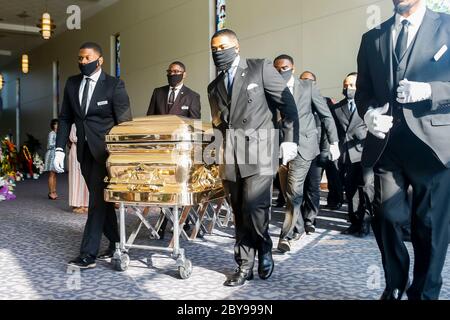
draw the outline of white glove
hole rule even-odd
[[[65,153],[62,151],[57,150],[55,153],[54,166],[55,169],[57,173],[64,173],[64,165]]]
[[[335,161],[338,160],[341,155],[339,148],[338,142],[336,142],[330,145],[330,149],[331,161]]]
[[[280,158],[282,158],[282,165],[286,165],[291,161],[296,158],[298,151],[298,147],[296,143],[290,142],[285,142],[281,144],[280,149]]]
[[[397,102],[402,103],[400,104],[414,103],[422,101],[431,99],[432,93],[431,85],[428,83],[417,82],[413,82],[409,81],[405,78],[404,80],[400,81],[399,86],[397,90]]]
[[[379,139],[384,139],[389,131],[393,125],[393,117],[384,115],[389,111],[389,102],[381,108],[376,108],[374,109],[370,108],[366,113],[364,117],[364,121],[368,128],[369,132]]]

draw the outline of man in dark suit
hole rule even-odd
[[[363,35],[358,58],[358,75],[356,99],[359,114],[365,121],[369,131],[363,152],[362,162],[365,167],[374,167],[375,177],[375,191],[373,228],[380,250],[385,273],[386,287],[381,299],[400,299],[406,290],[409,299],[438,299],[442,283],[442,271],[448,246],[450,211],[450,198],[448,194],[450,187],[450,150],[449,146],[450,128],[450,17],[428,10],[424,0],[394,0],[396,14],[380,26]],[[408,223],[411,218],[411,239],[414,249],[414,279],[408,290],[409,258],[408,251],[402,240],[402,227]],[[409,210],[407,191],[412,186],[412,205]]]
[[[283,116],[282,129],[284,133],[284,141],[279,148],[284,164],[295,158],[298,146],[298,115],[294,100],[285,82],[269,61],[262,59],[244,59],[239,56],[240,48],[236,34],[228,28],[215,33],[211,41],[212,56],[216,66],[220,72],[216,79],[207,86],[213,125],[216,130],[215,140],[220,151],[215,154],[223,155],[220,161],[220,174],[234,212],[236,232],[235,259],[240,268],[223,284],[227,286],[238,286],[253,278],[253,268],[256,254],[258,254],[258,274],[261,279],[267,279],[271,276],[274,266],[272,255],[272,243],[268,230],[269,225],[273,178],[278,168],[278,154],[277,109]]]
[[[113,203],[105,203],[104,198],[104,189],[106,185],[104,180],[107,175],[106,162],[108,155],[105,142],[105,136],[113,126],[132,119],[129,99],[123,81],[108,75],[102,71],[103,58],[101,47],[94,43],[86,43],[81,46],[78,57],[81,74],[69,78],[66,83],[61,111],[59,117],[59,123],[54,164],[58,173],[64,172],[64,149],[68,140],[72,124],[76,124],[78,141],[77,148],[77,157],[81,166],[81,170],[89,190],[89,211],[82,242],[79,256],[68,264],[84,269],[95,267],[102,236],[103,232],[110,242],[108,250],[98,256],[99,259],[107,259],[113,256],[116,243],[119,239],[117,219]]]
[[[363,169],[361,162],[361,158],[365,140],[367,135],[367,127],[364,122],[358,114],[355,100],[357,73],[354,72],[349,74],[345,79],[343,85],[343,94],[345,98],[331,108],[338,130],[340,149],[342,153],[340,160],[343,171],[343,179],[345,187],[346,197],[348,201],[348,215],[351,226],[342,233],[347,234],[363,237],[367,236],[370,232],[371,203],[373,199],[373,173],[371,169]]]
[[[169,114],[182,116],[195,119],[201,119],[201,112],[200,95],[184,85],[184,81],[186,78],[186,66],[181,62],[177,61],[170,64],[167,71],[168,85],[158,88],[154,90],[148,110],[147,115],[164,115]]]
[[[167,75],[168,85],[155,89],[151,98],[150,104],[147,112],[147,116],[156,115],[166,115],[168,114],[181,116],[194,119],[201,119],[201,110],[200,95],[184,85],[187,74],[185,64],[179,61],[175,61],[170,64],[167,70]],[[158,232],[160,239],[164,238],[166,228],[168,220],[165,217]],[[189,228],[185,223],[185,230],[188,232]],[[147,208],[144,212],[145,213],[149,212]]]
[[[297,154],[294,160],[289,163],[289,167],[280,168],[280,181],[287,181],[286,194],[286,199],[287,203],[284,222],[280,235],[278,246],[278,251],[285,252],[290,251],[291,245],[290,241],[294,239],[299,239],[305,232],[305,227],[312,230],[313,225],[305,225],[301,210],[301,205],[303,201],[303,193],[304,183],[312,162],[320,153],[319,144],[318,132],[313,112],[316,112],[325,126],[325,133],[331,142],[330,151],[333,159],[339,158],[340,154],[338,144],[338,137],[336,127],[331,113],[324,99],[316,85],[311,80],[300,80],[293,76],[295,70],[294,61],[291,56],[283,54],[274,59],[274,66],[280,73],[285,80],[289,89],[295,100],[298,112],[300,129],[299,134],[299,146]],[[287,175],[287,178],[282,180],[281,175]]]

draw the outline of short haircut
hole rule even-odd
[[[290,56],[286,54],[282,54],[280,55],[274,59],[274,63],[275,62],[279,60],[289,60],[294,66],[294,59]]]
[[[87,42],[81,45],[80,50],[83,49],[91,49],[98,53],[101,56],[103,56],[103,52],[101,46],[96,43],[92,42]]]
[[[176,61],[172,62],[169,66],[169,67],[173,65],[177,65],[183,69],[183,71],[186,71],[186,67],[185,67],[184,63],[183,63],[179,61]]]
[[[310,74],[314,80],[315,81],[317,81],[317,77],[316,76],[313,72],[309,71],[305,71],[299,76],[301,77],[305,74]]]
[[[351,76],[356,76],[357,77],[358,76],[358,72],[353,72],[349,73],[346,77],[347,78]]]
[[[59,120],[57,119],[52,119],[50,123],[50,126],[51,130],[54,130],[55,124],[56,126],[59,122]]]
[[[229,29],[223,29],[214,33],[214,36],[213,34],[212,39],[216,38],[220,36],[226,36],[233,39],[237,41],[239,41],[236,33],[233,31]]]

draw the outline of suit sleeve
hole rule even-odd
[[[290,142],[299,143],[299,120],[297,108],[294,98],[288,88],[285,81],[273,66],[271,62],[265,59],[263,66],[263,84],[266,95],[274,105],[276,105],[283,117],[281,130],[283,130],[284,142]]]
[[[313,110],[317,113],[326,131],[322,133],[327,135],[328,141],[332,144],[339,141],[338,137],[336,125],[334,119],[325,99],[321,94],[316,84],[312,83],[311,89]]]
[[[70,103],[70,99],[68,91],[69,80],[68,80],[65,87],[64,92],[63,102],[61,108],[58,120],[58,128],[57,133],[56,148],[61,148],[64,150],[69,138],[71,127],[74,122],[74,116],[72,108]]]
[[[200,95],[196,93],[194,93],[194,96],[192,104],[190,107],[190,117],[194,119],[201,119],[201,108]]]
[[[156,88],[153,92],[150,103],[147,113],[147,116],[155,115],[156,107],[156,101],[157,91]]]
[[[217,98],[213,92],[213,89],[211,85],[208,88],[208,97],[210,106],[212,122],[213,128],[220,130],[224,136],[227,129],[228,128],[227,123],[229,114],[227,109],[223,107],[223,110],[221,110],[217,101]]]
[[[115,116],[116,124],[120,124],[120,123],[132,120],[132,115],[130,107],[130,102],[129,97],[126,91],[124,82],[120,79],[114,91],[113,98],[113,111]]]
[[[379,107],[374,95],[373,84],[370,73],[369,64],[369,58],[367,52],[367,47],[368,37],[366,33],[362,38],[357,60],[358,67],[357,88],[355,99],[356,104],[358,113],[363,120],[364,117],[369,108],[375,108]]]

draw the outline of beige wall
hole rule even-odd
[[[22,80],[22,136],[29,131],[45,143],[48,130],[48,124],[52,116],[52,61],[59,60],[62,92],[67,76],[78,73],[76,60],[79,44],[88,40],[99,42],[105,50],[105,70],[110,71],[110,36],[121,33],[122,53],[122,76],[131,99],[133,114],[139,116],[145,115],[153,88],[166,84],[165,69],[172,60],[184,60],[188,69],[187,85],[202,95],[203,119],[209,119],[209,108],[205,89],[211,78],[209,45],[211,14],[210,6],[213,0],[122,0],[83,23],[81,31],[67,31],[30,53],[31,73],[25,76],[18,74],[19,61],[5,70],[9,82],[4,93],[7,97],[6,108],[0,116],[0,134],[6,134],[9,128],[15,134],[15,92],[14,79],[19,76]],[[372,4],[380,5],[383,21],[392,14],[392,0],[228,0],[228,27],[235,30],[240,38],[242,57],[272,58],[281,53],[289,53],[295,58],[298,73],[306,69],[316,72],[323,95],[341,99],[341,86],[343,78],[347,73],[356,70],[356,57],[362,33],[367,31],[367,7]]]
[[[341,100],[342,83],[343,79],[349,72],[356,71],[356,58],[362,34],[369,29],[365,26],[369,16],[366,12],[369,5],[377,5],[381,10],[381,20],[383,21],[392,14],[392,0],[276,0],[228,0],[228,27],[234,30],[240,38],[242,55],[248,57],[263,57],[271,59],[282,53],[287,53],[294,57],[298,74],[305,70],[309,70],[317,74],[319,85],[323,94]]]

